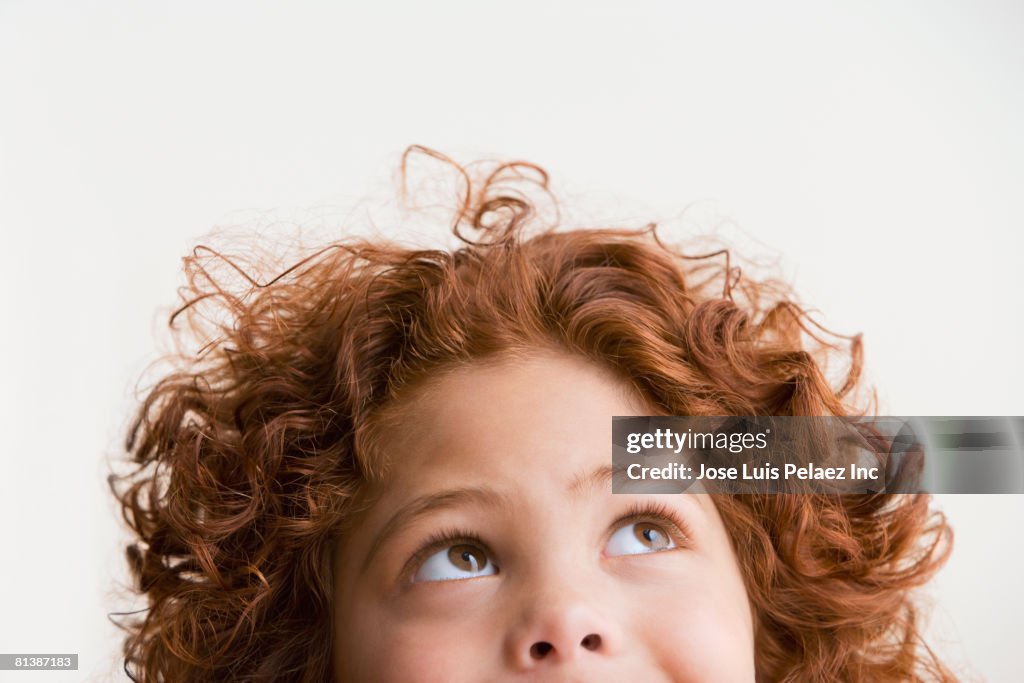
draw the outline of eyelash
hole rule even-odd
[[[689,528],[683,520],[666,504],[652,501],[645,501],[632,503],[626,513],[613,524],[610,534],[627,524],[645,521],[657,521],[665,525],[674,542],[681,547],[687,545],[691,534]],[[479,546],[490,556],[493,554],[477,533],[461,528],[453,527],[433,533],[410,558],[403,569],[402,574],[406,581],[410,580],[420,565],[435,552],[458,543],[464,543]]]

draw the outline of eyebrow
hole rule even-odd
[[[615,476],[626,472],[626,467],[614,467],[610,464],[595,469],[587,473],[576,476],[570,483],[568,490],[571,495],[578,497],[588,490],[592,491],[606,485],[610,489]],[[692,502],[698,510],[706,513],[705,506],[702,498],[687,495],[677,499]]]
[[[568,487],[568,492],[574,496],[578,496],[588,489],[594,489],[611,482],[615,471],[612,465],[606,465],[595,469],[590,472],[576,476],[570,483]]]

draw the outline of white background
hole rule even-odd
[[[118,637],[104,613],[132,604],[118,595],[124,557],[104,479],[110,458],[118,456],[135,380],[157,353],[167,308],[174,303],[181,256],[215,225],[256,225],[269,232],[319,220],[341,229],[349,206],[389,185],[403,147],[426,144],[465,162],[484,156],[528,159],[547,167],[560,194],[602,217],[635,225],[697,207],[700,224],[753,246],[753,256],[776,257],[802,297],[836,331],[864,333],[870,375],[889,414],[1024,414],[1020,251],[1024,209],[1024,8],[1013,1],[792,3],[518,2],[514,3],[0,2],[0,276],[2,280],[0,447],[0,652],[78,652],[80,672],[23,674],[23,681],[102,680],[117,672]],[[949,662],[992,682],[1021,680],[1019,635],[1024,629],[1020,497],[941,497],[958,535],[953,559],[930,591],[935,607],[930,639]],[[387,233],[411,228],[380,224]]]

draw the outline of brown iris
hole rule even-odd
[[[477,572],[486,567],[488,562],[487,557],[481,549],[475,546],[464,544],[452,546],[448,551],[448,557],[452,565],[463,571],[470,572]]]
[[[649,523],[636,523],[634,526],[634,534],[641,543],[652,550],[659,550],[666,549],[669,545],[669,538],[667,534],[660,526]]]

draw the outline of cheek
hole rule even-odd
[[[458,658],[451,648],[438,647],[436,642],[432,643],[428,634],[403,633],[395,637],[388,637],[375,640],[370,638],[355,651],[359,654],[347,665],[341,660],[338,664],[340,675],[338,680],[343,682],[376,681],[383,683],[400,683],[406,681],[423,681],[427,683],[440,683],[459,680],[466,675],[466,658]]]
[[[755,678],[753,630],[747,597],[743,586],[722,572],[706,572],[699,576],[689,577],[675,586],[662,588],[656,595],[649,596],[648,604],[657,604],[656,610],[649,610],[635,620],[636,632],[645,642],[646,647],[663,669],[677,681],[716,681],[726,683],[752,683]]]
[[[337,683],[358,683],[364,681],[378,681],[382,683],[401,683],[409,681],[428,683],[468,683],[486,679],[481,668],[486,660],[482,655],[493,648],[494,639],[485,637],[496,632],[495,624],[483,624],[470,618],[410,618],[407,614],[395,615],[384,609],[367,606],[346,633],[339,630],[335,663]]]

